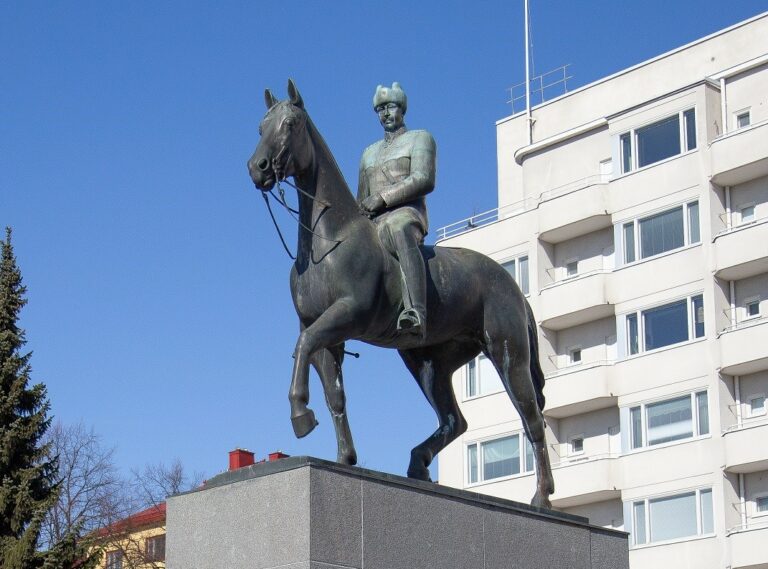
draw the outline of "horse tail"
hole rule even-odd
[[[543,411],[545,404],[545,397],[543,392],[545,381],[545,377],[540,365],[539,356],[539,350],[537,328],[533,312],[527,300],[526,301],[527,323],[527,328],[530,352],[530,370],[532,379],[536,394],[537,402],[539,409]]]

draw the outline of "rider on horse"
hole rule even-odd
[[[425,337],[426,329],[426,275],[424,262],[419,246],[423,244],[428,228],[425,196],[434,189],[436,166],[436,144],[430,133],[424,130],[407,131],[404,121],[407,105],[407,96],[396,81],[391,88],[378,85],[373,100],[373,106],[385,131],[384,139],[366,148],[361,158],[357,201],[362,212],[373,219],[384,247],[397,258],[401,271],[403,309],[398,318],[397,330]]]

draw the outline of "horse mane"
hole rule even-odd
[[[320,133],[308,113],[304,110],[306,117],[306,126],[310,137],[313,141],[317,150],[321,152],[338,177],[350,198],[356,203],[356,199],[351,190],[334,156],[324,138]]]

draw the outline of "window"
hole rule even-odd
[[[123,557],[122,552],[118,550],[107,552],[106,557],[106,569],[122,569],[123,565],[122,561]]]
[[[658,162],[670,157],[695,149],[697,145],[696,139],[695,110],[691,109],[674,114],[654,123],[630,131],[619,136],[619,149],[623,174]]]
[[[714,534],[712,489],[706,488],[669,496],[640,500],[631,503],[630,523],[633,545],[639,545],[681,539],[688,537]]]
[[[584,435],[573,436],[569,441],[568,452],[569,456],[573,456],[580,455],[584,453]]]
[[[768,513],[768,496],[759,496],[755,498],[756,513],[761,514]]]
[[[145,552],[147,561],[165,561],[165,548],[166,536],[164,534],[148,538],[145,540]]]
[[[702,294],[626,315],[627,347],[628,353],[632,355],[687,341],[694,338],[704,337],[705,332],[704,321],[703,298]]]
[[[582,350],[580,346],[575,346],[567,349],[568,354],[568,365],[576,365],[582,363]]]
[[[499,392],[504,390],[502,382],[491,361],[482,354],[475,359],[469,362],[467,369],[466,396],[468,398]]]
[[[746,110],[747,111],[741,111],[735,114],[735,121],[737,129],[745,128],[751,124],[751,120],[750,111]]]
[[[643,259],[686,246],[700,241],[699,204],[695,201],[643,218],[622,224],[622,229],[624,260],[625,264],[631,263],[638,259]]]
[[[575,277],[578,273],[578,260],[574,259],[565,263],[566,278]]]
[[[749,299],[745,300],[745,319],[760,317],[760,297],[754,297]]]
[[[755,220],[755,205],[749,205],[741,208],[740,211],[740,220],[742,224],[751,222]]]
[[[748,406],[749,417],[753,417],[762,416],[766,414],[766,404],[765,397],[762,393],[758,395],[754,395],[748,398],[747,406]]]
[[[520,433],[479,443],[474,443],[467,446],[467,481],[471,484],[519,474],[523,472],[533,472],[534,466],[533,449],[524,433]]]
[[[628,409],[629,446],[631,450],[709,434],[708,399],[706,391],[701,391],[670,399],[635,406]],[[628,413],[622,409],[622,414]]]
[[[511,275],[525,295],[529,295],[529,267],[528,256],[524,256],[501,263],[502,267]]]

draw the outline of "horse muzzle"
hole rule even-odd
[[[277,179],[277,175],[269,160],[266,157],[258,158],[253,157],[248,163],[248,167],[251,178],[257,188],[262,191],[270,191],[274,186]]]

